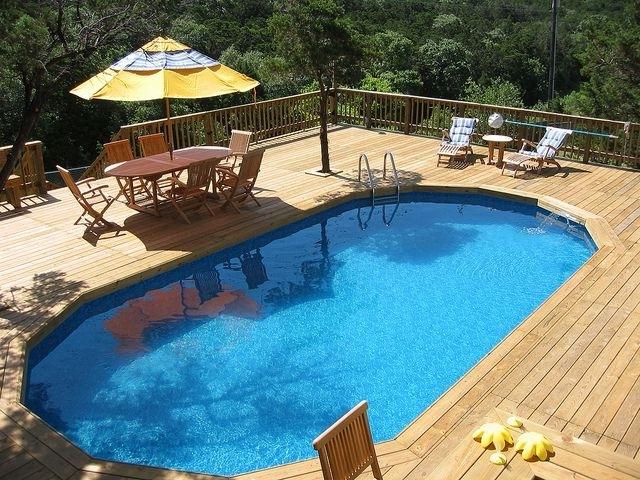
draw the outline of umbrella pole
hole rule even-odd
[[[170,102],[169,98],[165,98],[165,110],[167,118],[168,138],[168,142],[170,157],[171,160],[173,160],[173,130],[172,126],[170,106]]]

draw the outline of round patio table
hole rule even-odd
[[[198,146],[173,151],[172,156],[168,152],[135,159],[111,165],[105,168],[105,174],[122,180],[120,194],[124,194],[128,201],[126,206],[139,211],[159,216],[158,181],[163,175],[180,171],[186,169],[192,164],[207,160],[220,160],[228,156],[232,152],[228,147]],[[134,178],[143,178],[151,183],[153,205],[149,206],[143,205],[137,200],[133,183]]]
[[[498,153],[496,166],[501,168],[503,159],[504,151],[506,144],[513,142],[513,137],[503,135],[488,134],[483,136],[482,139],[488,143],[488,164],[492,166],[493,162],[494,151],[497,147]]]

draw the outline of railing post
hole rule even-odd
[[[371,119],[371,96],[369,93],[365,93],[364,100],[365,104],[364,107],[364,116],[365,116],[364,120],[365,126],[367,129],[371,129],[372,122]]]
[[[404,126],[404,133],[409,135],[410,129],[411,112],[412,106],[412,100],[409,96],[405,100],[405,105]]]
[[[591,150],[592,139],[591,135],[587,135],[586,137],[586,141],[584,149],[583,158],[582,162],[584,163],[588,163],[590,158]]]
[[[214,137],[214,129],[213,125],[212,116],[211,114],[207,114],[205,118],[205,141],[207,145],[214,145],[215,138]]]

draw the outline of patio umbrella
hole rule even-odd
[[[183,44],[167,37],[158,37],[116,62],[108,68],[74,88],[71,93],[85,99],[99,99],[119,101],[137,101],[159,99],[164,99],[169,133],[169,145],[172,150],[173,136],[169,98],[203,98],[248,91],[258,86],[258,82]]]

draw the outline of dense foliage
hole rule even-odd
[[[153,3],[153,13],[133,10],[129,18],[134,20],[127,32],[82,61],[72,63],[47,96],[46,103],[30,137],[44,140],[48,170],[56,163],[71,166],[90,164],[100,147],[120,125],[162,116],[161,102],[120,103],[100,101],[88,102],[68,94],[69,89],[156,35],[165,33],[261,81],[257,96],[262,99],[292,94],[318,87],[318,64],[338,53],[330,50],[349,45],[348,68],[333,61],[320,74],[324,82],[353,87],[536,108],[640,122],[640,2],[629,0],[560,0],[557,64],[556,97],[549,103],[546,98],[549,48],[550,0],[312,0],[160,0]],[[38,65],[39,57],[33,53],[47,52],[47,36],[37,15],[42,6],[56,1],[3,2],[0,8],[0,110],[0,144],[13,143],[25,103],[24,70]],[[349,32],[348,37],[314,49],[313,12],[297,12],[301,5],[310,3],[321,9],[337,8],[341,21],[321,28],[339,28]],[[174,102],[176,115],[248,101],[250,94],[199,100]],[[69,4],[98,9],[107,2],[76,0]],[[309,14],[311,21],[295,24],[295,15]],[[291,30],[291,50],[287,52],[287,28]],[[305,39],[304,28],[310,29]]]

